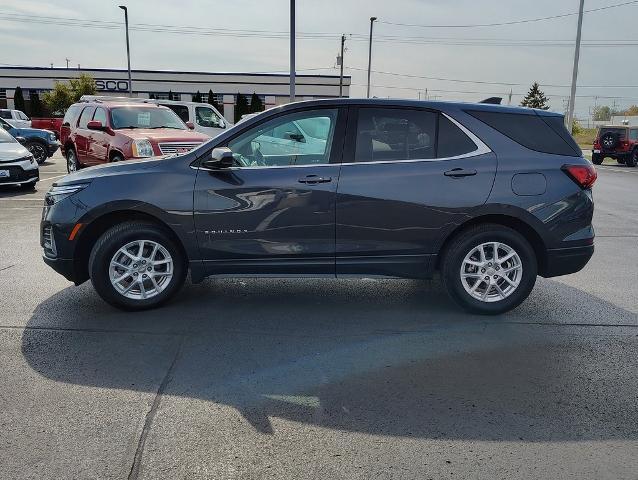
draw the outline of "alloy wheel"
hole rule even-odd
[[[47,156],[45,149],[41,144],[37,143],[30,143],[26,149],[31,153],[38,164],[42,163],[46,160]]]
[[[155,297],[168,287],[173,277],[174,269],[174,262],[167,249],[157,242],[150,240],[138,240],[128,243],[116,251],[109,264],[109,278],[114,289],[124,297],[135,300],[143,300]]]
[[[487,242],[472,248],[465,257],[461,265],[460,274],[461,282],[467,293],[477,300],[488,303],[501,301],[513,294],[521,282],[523,271],[523,266],[519,255],[513,248],[506,244],[499,242]]]
[[[69,173],[73,173],[73,172],[77,171],[77,159],[73,150],[70,150],[67,155],[67,169]]]

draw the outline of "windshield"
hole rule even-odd
[[[113,129],[140,128],[144,129],[163,128],[172,128],[186,131],[187,127],[172,110],[164,108],[144,107],[130,106],[132,107],[119,107],[111,109],[111,123]]]
[[[0,143],[12,143],[16,141],[13,136],[12,136],[2,128],[0,128]]]

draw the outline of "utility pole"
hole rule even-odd
[[[344,46],[346,38],[342,33],[341,40],[341,47],[339,60],[340,70],[340,76],[339,93],[339,97],[342,98],[343,96],[342,91],[343,93],[343,80],[344,58]]]
[[[50,64],[51,68],[52,70],[53,68],[53,63]]]
[[[290,0],[290,102],[295,102],[295,84],[296,80],[295,57],[295,0]]]
[[[369,44],[369,57],[368,61],[367,84],[367,98],[370,98],[370,89],[371,69],[371,65],[372,43],[372,39],[373,27],[374,21],[376,21],[378,17],[370,17],[370,21]]]
[[[124,10],[125,18],[126,40],[127,57],[128,69],[128,76],[129,96],[132,96],[132,81],[131,74],[130,55],[129,36],[128,15],[128,11],[126,6],[120,5],[119,8]]]
[[[575,100],[579,58],[581,40],[583,15],[584,7],[584,0],[580,0],[576,41],[571,87],[567,127],[571,134],[573,125]]]
[[[68,70],[69,66],[70,59],[66,58],[65,61],[66,59],[66,67]]]
[[[512,95],[512,90],[511,88],[508,96],[508,105],[511,105]]]

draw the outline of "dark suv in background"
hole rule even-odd
[[[45,262],[78,285],[90,278],[97,292],[108,302],[124,309],[142,309],[158,305],[179,291],[189,269],[193,283],[209,275],[368,277],[372,276],[426,278],[438,270],[451,297],[464,308],[477,313],[500,313],[518,306],[530,293],[538,275],[550,277],[579,271],[588,261],[594,250],[592,186],[597,173],[564,127],[563,116],[544,111],[494,105],[463,103],[341,99],[295,103],[272,109],[243,122],[191,152],[166,158],[113,164],[78,172],[57,182],[47,194],[41,224],[41,239]]]
[[[605,157],[609,157],[614,159],[621,164],[625,164],[630,167],[635,167],[638,162],[638,126],[615,125],[599,127],[593,146],[592,153],[592,162],[597,165],[601,165]]]

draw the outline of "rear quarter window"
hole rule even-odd
[[[600,138],[606,134],[611,133],[617,136],[619,141],[623,141],[626,140],[626,131],[628,131],[624,128],[606,128],[604,127],[600,129],[598,136]]]
[[[582,155],[582,152],[566,129],[564,125],[562,116],[552,116],[542,117],[534,113],[511,113],[487,111],[468,111],[468,113],[512,140],[529,149],[540,152],[567,156]]]
[[[74,106],[69,107],[64,116],[63,121],[63,125],[67,125],[71,126],[76,124],[79,113],[80,113],[81,107],[77,105],[72,105]]]

